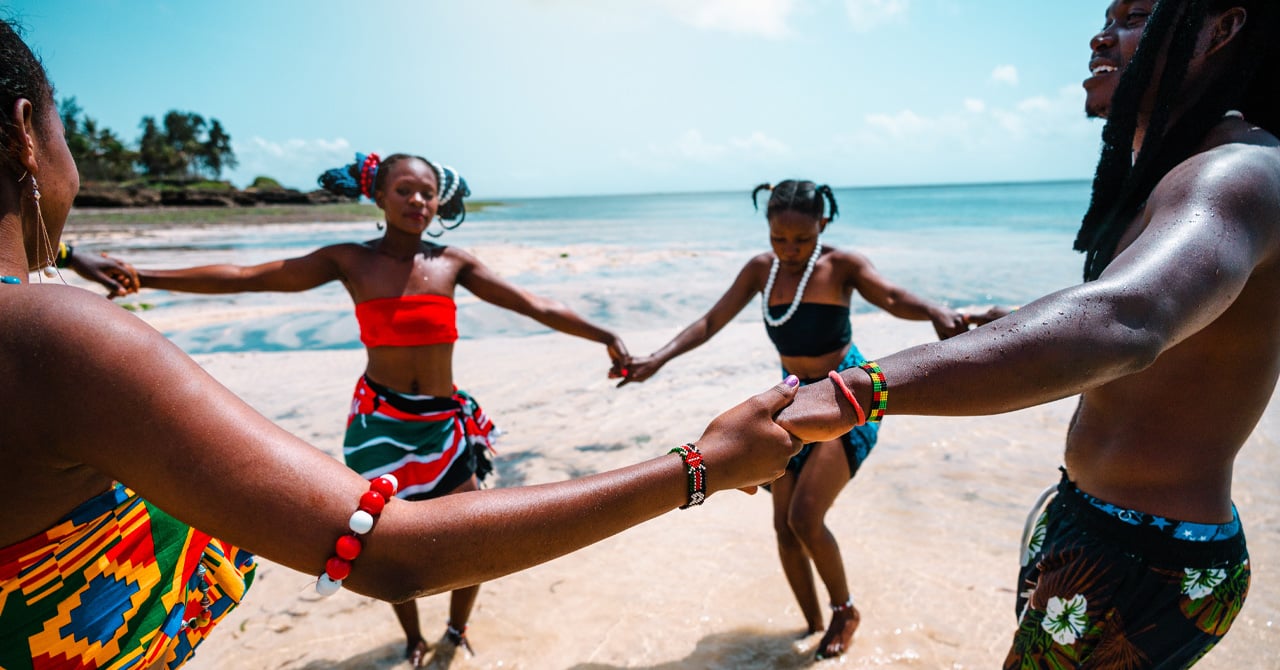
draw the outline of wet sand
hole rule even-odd
[[[935,668],[998,668],[1013,632],[1017,545],[1027,508],[1044,487],[1055,482],[1071,399],[1041,407],[983,418],[889,417],[874,454],[828,514],[864,621],[848,656],[817,665]],[[769,495],[725,492],[698,509],[673,512],[565,558],[483,585],[469,629],[476,657],[440,646],[432,667],[565,669],[651,668],[655,669],[806,668],[819,635],[802,637],[803,621],[779,567],[771,528]],[[648,383],[617,389],[604,377],[608,362],[598,345],[564,336],[496,337],[458,342],[454,364],[458,385],[474,393],[502,429],[496,487],[557,481],[635,462],[696,437],[715,414],[777,380],[777,360],[759,324],[734,322],[709,345],[681,357]],[[403,637],[388,605],[347,592],[322,601],[310,590],[312,577],[263,561],[249,598],[199,651],[190,668],[402,668]],[[1280,499],[1274,492],[1280,477],[1280,406],[1273,402],[1238,461],[1235,495],[1250,541],[1254,580],[1248,603],[1227,639],[1198,668],[1280,668],[1280,541]],[[363,351],[230,353],[196,356],[203,367],[269,417],[337,458],[351,387],[363,367]],[[854,338],[871,358],[932,337],[930,326],[875,315],[854,317]],[[433,641],[444,631],[449,597],[441,595],[418,601],[425,634]],[[673,327],[624,334],[633,352],[651,351],[678,331]],[[161,310],[141,315],[166,329]]]

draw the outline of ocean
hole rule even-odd
[[[514,199],[471,213],[461,227],[445,232],[438,242],[468,249],[500,275],[527,291],[558,299],[582,315],[620,333],[688,323],[709,309],[749,258],[769,248],[764,213],[754,210],[748,191],[734,192]],[[1083,258],[1070,247],[1089,196],[1088,182],[1037,183],[836,189],[839,216],[827,229],[823,243],[865,254],[885,277],[917,294],[958,307],[996,304],[1017,305],[1079,281]],[[281,301],[279,296],[249,294],[214,296],[148,290],[122,301],[150,311],[149,318],[188,353],[349,349],[361,347],[348,295],[338,282]],[[135,237],[88,243],[143,267],[171,267],[175,252],[199,252],[211,263],[249,264],[300,255],[324,245],[377,238],[374,220],[339,223],[187,226],[161,229],[139,228]],[[481,302],[459,288],[459,328],[462,339],[547,333],[541,324]],[[758,320],[758,307],[752,304],[737,318]],[[854,313],[873,311],[877,308],[855,298]]]

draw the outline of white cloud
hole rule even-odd
[[[1019,75],[1016,67],[1012,65],[1000,65],[994,68],[990,76],[991,81],[1013,86],[1017,86],[1019,82]]]
[[[864,117],[862,127],[837,139],[848,150],[858,152],[874,147],[936,155],[956,152],[985,151],[1008,153],[1020,146],[1042,143],[1052,138],[1068,137],[1096,143],[1097,128],[1083,116],[1083,90],[1076,86],[1067,86],[1052,94],[1026,98],[1008,107],[993,106],[974,98],[964,99],[955,110],[926,115],[910,109],[869,114]]]
[[[909,7],[909,0],[845,0],[847,14],[854,30],[860,32],[866,32],[881,24],[904,17]]]
[[[782,154],[788,151],[787,145],[779,140],[770,137],[759,131],[755,131],[746,138],[733,138],[729,140],[729,144],[733,149],[750,154]]]
[[[270,176],[285,186],[306,191],[318,188],[316,178],[325,170],[354,160],[355,148],[344,138],[303,140],[295,139],[276,141],[256,136],[244,141],[233,140],[232,144],[239,166],[228,174],[229,179],[242,186],[246,186],[259,176]]]
[[[658,0],[658,5],[681,21],[702,29],[757,35],[773,39],[783,38],[791,33],[789,20],[798,4],[797,0]]]
[[[753,161],[770,160],[789,154],[791,150],[787,144],[760,131],[755,131],[745,136],[727,138],[721,141],[710,140],[698,129],[690,129],[671,141],[664,143],[650,143],[643,151],[623,151],[620,158],[635,166],[666,172],[677,166],[686,166],[690,164],[711,165],[738,165]]]
[[[1016,108],[1019,112],[1028,113],[1046,112],[1052,110],[1053,106],[1053,102],[1048,98],[1044,96],[1038,96],[1026,99],[1017,103]]]

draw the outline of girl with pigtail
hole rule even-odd
[[[471,194],[464,179],[453,169],[416,156],[395,153],[382,160],[375,154],[357,154],[355,163],[326,171],[318,180],[327,191],[352,196],[370,197],[385,213],[384,236],[367,242],[330,245],[300,257],[251,266],[215,265],[176,270],[137,269],[141,287],[201,293],[230,293],[246,291],[303,291],[340,279],[352,297],[368,364],[355,389],[343,447],[346,464],[369,480],[390,474],[399,482],[398,498],[423,500],[477,489],[493,467],[488,455],[494,426],[473,397],[455,387],[452,372],[453,345],[457,338],[455,292],[460,285],[481,299],[532,318],[549,327],[604,344],[611,361],[611,376],[619,376],[628,354],[619,336],[586,320],[562,304],[526,292],[507,282],[466,251],[426,241],[422,235],[440,236],[430,228],[437,219],[445,231],[458,226],[465,218],[464,198]],[[476,585],[454,589],[444,640],[470,649],[465,629],[480,587]],[[406,657],[417,667],[430,647],[420,632],[416,603],[411,600],[392,605],[407,638]]]
[[[766,212],[771,250],[751,258],[714,307],[650,356],[633,359],[622,384],[645,381],[672,359],[707,342],[760,293],[763,321],[778,353],[784,374],[795,374],[805,383],[827,379],[829,373],[863,365],[867,362],[851,339],[850,306],[855,292],[870,303],[901,319],[931,321],[940,339],[966,331],[966,317],[959,312],[917,296],[885,279],[863,254],[822,245],[820,235],[839,212],[832,188],[809,181],[787,180],[776,185],[762,184],[752,191],[753,205],[761,191],[770,191]],[[832,503],[869,454],[877,439],[878,416],[836,439],[805,445],[770,489],[773,496],[773,520],[783,570],[806,619],[808,635],[822,631],[824,619],[812,575],[814,567],[828,592],[833,616],[815,654],[819,658],[834,657],[846,652],[861,618],[849,591],[839,546],[823,520]]]

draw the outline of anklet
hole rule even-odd
[[[454,627],[451,621],[447,621],[445,638],[456,646],[463,646],[473,657],[475,653],[470,644],[466,635],[467,625],[463,625],[461,630]]]
[[[858,402],[856,398],[843,379],[837,371],[833,370],[828,373],[828,376],[852,406],[856,413],[857,421],[854,425],[859,426],[864,425],[867,420],[863,409]]]
[[[318,578],[315,589],[320,596],[330,596],[341,588],[343,580],[349,576],[352,566],[352,562],[362,551],[362,543],[358,537],[371,531],[387,500],[393,497],[398,487],[398,481],[392,474],[386,474],[370,481],[370,489],[360,497],[357,510],[351,515],[347,525],[351,533],[339,537],[335,544],[335,555],[326,560],[325,571]]]
[[[880,422],[887,407],[888,393],[887,381],[880,366],[875,361],[868,361],[860,366],[870,377],[872,384],[872,401],[869,414],[866,419],[868,423]]]
[[[831,604],[830,606],[833,612],[836,614],[852,610],[854,606],[852,595],[844,604]]]
[[[668,453],[675,453],[680,455],[687,469],[688,487],[688,502],[679,509],[686,509],[693,506],[702,504],[706,498],[706,469],[700,452],[693,443],[688,443],[682,446],[674,448]]]

